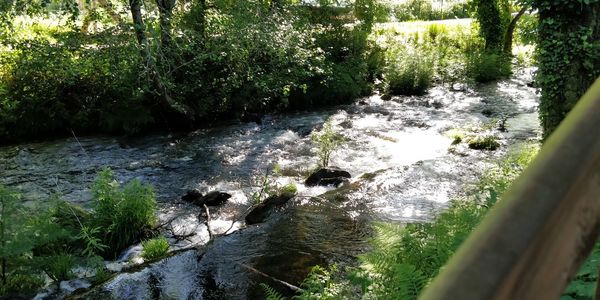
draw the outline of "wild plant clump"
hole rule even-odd
[[[143,251],[141,255],[144,259],[149,260],[156,260],[165,257],[168,252],[169,248],[169,241],[163,236],[155,238],[142,242]]]
[[[469,148],[479,150],[488,150],[492,151],[497,149],[500,145],[498,142],[496,137],[491,135],[488,135],[484,136],[477,136],[469,138],[467,142],[469,147]]]
[[[56,282],[74,278],[73,267],[80,266],[96,269],[97,274],[93,280],[100,281],[107,279],[102,256],[113,259],[125,248],[145,236],[155,223],[156,201],[152,187],[133,180],[122,188],[113,178],[112,172],[107,168],[99,173],[92,188],[94,208],[90,213],[80,207],[57,198],[51,198],[49,207],[31,207],[23,205],[19,193],[0,185],[0,297],[29,297],[44,285],[46,276]],[[150,242],[146,247],[149,257],[157,257],[169,249],[165,238]]]
[[[502,54],[491,52],[480,52],[469,56],[468,65],[468,74],[476,81],[482,83],[488,82],[509,76],[511,73],[511,63],[509,58]]]
[[[106,256],[115,256],[121,251],[143,236],[145,232],[152,228],[156,220],[155,212],[156,208],[156,201],[153,189],[150,185],[144,185],[138,180],[133,180],[123,187],[115,180],[110,169],[104,169],[99,174],[92,188],[92,192],[94,196],[94,213],[91,222],[91,228],[95,228],[99,229],[98,234],[103,243],[108,246],[106,250],[101,253]]]
[[[279,164],[275,164],[272,171],[268,170],[260,181],[260,189],[252,194],[250,198],[254,204],[258,204],[264,201],[266,198],[284,193],[288,193],[297,194],[297,187],[294,183],[290,183],[286,185],[282,186],[273,178],[281,175],[281,168]]]
[[[344,136],[334,131],[332,123],[329,121],[324,124],[322,131],[316,132],[311,133],[311,140],[317,145],[318,149],[317,151],[319,159],[319,167],[325,167],[329,166],[331,154],[347,141]]]

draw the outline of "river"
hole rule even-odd
[[[376,94],[351,104],[318,111],[266,116],[261,125],[232,121],[215,127],[182,134],[158,134],[132,138],[98,137],[74,137],[46,142],[15,145],[0,148],[0,183],[20,190],[29,203],[40,202],[55,194],[86,207],[90,206],[89,187],[99,169],[110,167],[121,183],[136,178],[155,186],[161,221],[173,220],[166,237],[190,235],[184,240],[171,239],[173,249],[185,249],[196,245],[198,250],[183,251],[169,258],[132,271],[125,271],[83,297],[102,299],[256,299],[262,294],[258,284],[263,282],[281,290],[277,283],[249,269],[253,268],[281,280],[298,285],[312,265],[354,264],[357,255],[367,250],[371,223],[380,220],[405,223],[428,221],[452,199],[463,195],[492,162],[523,142],[540,140],[537,106],[539,98],[535,89],[527,85],[532,79],[532,69],[522,69],[510,79],[491,84],[471,85],[460,91],[440,86],[432,88],[425,96],[404,96],[385,101]],[[301,182],[317,163],[316,146],[311,142],[310,133],[318,129],[329,119],[337,131],[350,140],[331,157],[331,163],[353,174],[352,187],[332,192],[333,187],[305,187]],[[250,195],[258,189],[266,171],[277,164],[282,168],[281,174],[271,178],[281,184],[296,183],[300,194],[283,209],[272,214],[264,223],[245,227],[242,218],[250,205]],[[211,231],[216,235],[228,233],[211,241],[200,208],[181,201],[180,197],[192,187],[204,192],[218,190],[232,194],[230,201],[221,207],[211,209]],[[463,144],[452,146],[451,130],[483,130],[498,137],[501,147],[495,151],[469,149]],[[139,263],[140,246],[133,246],[117,262],[106,262],[112,270],[126,269]],[[506,131],[497,130],[496,120],[506,118]],[[55,294],[39,295],[38,299],[60,297]],[[331,197],[311,198],[325,193]]]

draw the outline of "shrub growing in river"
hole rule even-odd
[[[312,141],[317,144],[318,149],[319,163],[320,167],[325,167],[329,166],[330,158],[331,154],[347,141],[344,136],[334,131],[332,123],[329,121],[324,124],[323,129],[319,132],[312,132],[311,137]]]

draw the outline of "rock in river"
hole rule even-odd
[[[251,210],[245,218],[246,224],[249,225],[259,223],[263,221],[269,214],[274,207],[278,206],[282,206],[295,196],[295,194],[290,192],[285,192],[278,195],[274,195],[267,198],[261,203]]]
[[[182,198],[182,200],[186,201],[199,206],[207,205],[208,206],[215,206],[220,205],[226,202],[231,196],[230,194],[223,192],[218,191],[214,191],[210,192],[203,196],[199,190],[194,189],[187,192]]]
[[[344,182],[349,178],[352,178],[349,172],[337,168],[331,167],[329,168],[322,168],[312,174],[306,179],[305,184],[307,186],[313,186],[322,185],[320,186],[333,185],[337,186]]]
[[[197,189],[191,189],[193,190],[188,190],[185,195],[181,197],[181,199],[187,202],[195,202],[199,200],[202,196],[202,193]]]

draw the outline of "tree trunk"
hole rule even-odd
[[[160,26],[161,34],[161,47],[166,50],[170,47],[171,37],[171,20],[173,8],[175,7],[176,0],[156,0],[156,3],[159,9]]]
[[[581,4],[576,0],[570,0],[576,8],[569,8],[565,3],[556,4],[548,0],[536,0],[534,8],[539,9],[538,50],[542,55],[538,55],[538,69],[537,82],[541,89],[540,114],[544,138],[548,137],[559,125],[564,118],[600,74],[600,53],[596,50],[600,45],[600,1],[589,4]]]
[[[149,47],[148,40],[145,34],[145,27],[141,13],[140,0],[130,0],[130,8],[134,24],[135,35],[140,46],[140,52],[144,63],[154,87],[160,95],[161,105],[165,108],[180,114],[186,117],[188,121],[194,121],[194,113],[192,109],[186,105],[177,102],[170,97],[168,90],[159,73]]]
[[[521,9],[508,25],[505,36],[503,52],[507,55],[511,56],[512,54],[512,47],[513,41],[514,31],[519,20],[522,16],[527,10],[529,6],[523,6]]]

